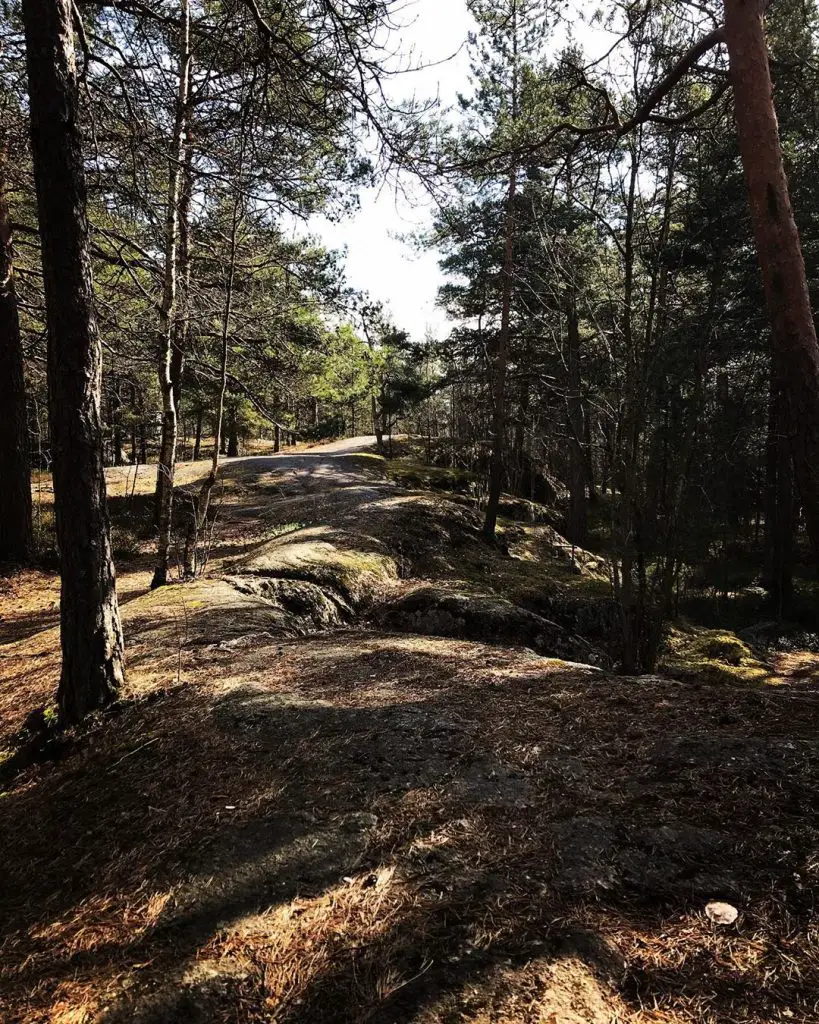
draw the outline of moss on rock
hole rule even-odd
[[[233,568],[236,574],[303,580],[334,589],[353,605],[366,604],[382,585],[398,576],[396,561],[376,538],[346,530],[318,526],[299,530],[261,545]]]
[[[337,627],[351,621],[354,612],[341,595],[330,588],[322,587],[312,582],[290,579],[270,579],[263,577],[233,577],[228,581],[241,593],[260,597],[281,611],[290,629],[300,634]]]
[[[477,479],[476,474],[461,468],[433,466],[407,459],[393,459],[386,462],[387,476],[402,487],[414,489],[431,489],[466,493]]]
[[[432,586],[422,586],[388,605],[380,615],[381,621],[393,628],[425,634],[524,645],[542,654],[599,664],[607,659],[587,641],[571,633],[560,625],[502,598],[479,594],[466,594]]]
[[[660,656],[659,667],[660,671],[683,681],[733,685],[761,684],[769,678],[771,673],[767,665],[759,659],[748,644],[744,642],[735,634],[726,630],[706,629],[684,624],[679,624],[669,629]]]

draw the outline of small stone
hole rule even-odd
[[[739,912],[735,907],[730,904],[719,901],[712,901],[707,904],[705,908],[705,912],[707,916],[713,923],[724,926],[731,925],[737,920]]]

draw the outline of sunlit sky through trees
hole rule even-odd
[[[405,178],[397,191],[395,184],[361,191],[360,208],[355,215],[334,223],[321,216],[311,219],[308,229],[332,249],[347,250],[346,264],[348,283],[388,305],[396,324],[420,340],[429,328],[436,336],[445,333],[446,314],[436,306],[437,289],[443,281],[436,251],[420,251],[405,237],[430,225],[433,207],[426,195]],[[458,93],[470,94],[467,36],[474,25],[465,0],[413,0],[401,11],[402,30],[387,44],[396,54],[396,66],[419,68],[393,77],[385,84],[391,100],[397,101],[415,96],[418,100],[436,98],[444,111],[456,105]],[[568,17],[556,37],[565,43],[567,32],[591,54],[601,53],[611,44],[612,34],[601,27],[591,28],[579,18]]]

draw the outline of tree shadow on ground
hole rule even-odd
[[[814,728],[819,696],[803,690],[790,701],[781,693],[602,678],[508,651],[408,637],[345,635],[290,647],[294,661],[288,686],[266,682],[280,642],[258,641],[240,669],[247,681],[215,694],[194,685],[128,705],[89,732],[66,763],[37,769],[0,803],[7,850],[0,943],[7,952],[3,967],[19,1005],[46,1006],[59,986],[79,985],[104,994],[100,1023],[267,1019],[295,1022],[471,1019],[528,965],[577,960],[595,976],[605,997],[634,1010],[644,1003],[692,1009],[693,1019],[771,1021],[787,1008],[793,1020],[811,1020],[807,993],[819,980],[808,934],[817,885],[810,858],[815,855],[819,754]],[[717,931],[700,916],[704,902],[729,897],[743,911],[739,929]]]
[[[321,453],[312,453],[307,452],[290,455],[247,457],[225,463],[220,468],[220,473],[226,481],[250,485],[260,484],[270,477],[287,477],[287,491],[312,490],[315,486],[328,487],[360,486],[364,482],[386,483],[384,463],[381,459],[368,455]]]

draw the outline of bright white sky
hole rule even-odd
[[[439,254],[429,250],[421,252],[399,237],[431,224],[432,205],[413,205],[388,188],[364,190],[360,195],[360,210],[352,217],[334,224],[321,217],[313,218],[308,225],[309,232],[318,236],[329,248],[345,250],[348,283],[387,305],[398,328],[408,330],[414,339],[421,340],[428,328],[439,338],[450,332],[444,312],[436,307],[437,289],[444,279],[438,266]],[[390,97],[394,100],[414,95],[421,99],[438,97],[442,108],[452,108],[458,92],[469,93],[469,58],[466,45],[467,35],[475,25],[467,10],[466,0],[408,0],[401,17],[404,26],[398,39],[390,40],[390,49],[405,54],[404,65],[421,66],[421,70],[397,76],[390,81]],[[601,34],[576,20],[572,33],[589,51],[602,50]]]
[[[439,335],[445,333],[446,315],[435,306],[437,290],[443,279],[438,266],[439,254],[429,251],[420,252],[398,237],[431,223],[431,206],[412,206],[388,187],[361,191],[359,211],[352,217],[335,224],[320,217],[310,220],[309,229],[332,249],[347,250],[346,264],[348,284],[365,291],[388,307],[397,326],[420,340],[428,327]],[[442,107],[451,107],[459,91],[469,91],[466,39],[473,22],[467,11],[465,0],[413,0],[404,10],[401,19],[405,26],[396,40],[390,40],[390,48],[405,54],[404,62],[416,66],[451,60],[394,77],[389,83],[391,99],[406,98],[414,93],[420,99],[438,96]]]

